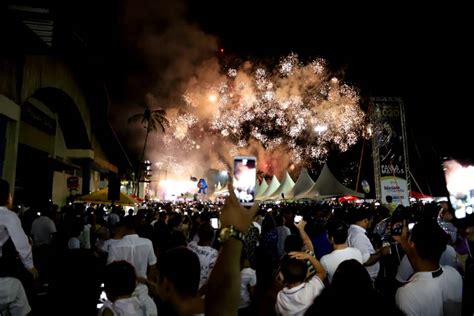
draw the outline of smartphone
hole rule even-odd
[[[211,218],[211,225],[214,229],[218,229],[219,227],[219,219],[217,218]]]
[[[297,224],[302,220],[302,216],[298,215],[297,214],[294,218],[294,223]]]
[[[395,235],[396,236],[402,235],[403,223],[401,222],[397,222],[399,223],[393,223],[391,229],[391,235]]]
[[[256,168],[257,164],[256,157],[252,156],[238,156],[234,158],[233,181],[234,191],[240,203],[245,206],[249,206],[253,205],[255,201],[256,183]]]

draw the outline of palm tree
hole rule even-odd
[[[154,132],[160,129],[165,133],[165,128],[170,126],[169,120],[166,117],[166,111],[162,109],[151,109],[148,103],[155,103],[153,102],[143,102],[138,105],[144,108],[143,112],[132,115],[128,120],[128,124],[133,123],[141,122],[146,129],[146,133],[145,138],[143,149],[141,154],[139,162],[139,166],[137,174],[137,197],[139,194],[139,184],[141,177],[141,164],[143,163],[146,149],[148,141],[148,137],[150,132]],[[151,101],[154,101],[154,97],[150,95],[147,95],[147,99],[151,99]]]

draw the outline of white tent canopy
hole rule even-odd
[[[292,199],[294,199],[296,195],[297,196],[309,190],[314,184],[314,182],[308,173],[308,170],[304,167],[301,171],[299,176],[295,184],[292,189],[285,193],[285,198]]]
[[[276,177],[275,175],[274,175],[268,187],[261,195],[256,197],[257,200],[265,200],[266,197],[270,196],[279,188],[280,184],[280,183]]]
[[[268,186],[268,185],[265,179],[263,179],[261,183],[258,185],[257,186],[256,192],[255,196],[258,197],[260,196],[267,190]]]
[[[276,191],[268,197],[266,199],[272,200],[276,200],[284,198],[286,198],[286,193],[292,189],[295,184],[293,180],[287,171],[286,171],[283,179],[280,185]],[[284,197],[282,195],[283,193]]]
[[[342,196],[349,195],[363,198],[365,194],[360,193],[348,188],[339,182],[328,168],[327,164],[325,164],[322,170],[320,175],[317,180],[311,188],[307,191],[303,193],[296,195],[295,199],[310,199],[317,200],[337,196]]]

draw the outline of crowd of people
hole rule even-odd
[[[255,205],[251,208],[241,206],[232,191],[224,204],[197,201],[177,203],[150,202],[127,212],[117,206],[74,204],[59,207],[52,205],[13,206],[8,183],[0,179],[0,315],[297,315],[472,315],[474,311],[472,242],[474,238],[469,217],[461,221],[455,219],[448,203],[413,204],[409,207],[389,207],[373,204],[340,204],[336,202],[278,203]]]

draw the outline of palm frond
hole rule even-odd
[[[154,132],[155,131],[157,130],[157,124],[155,120],[151,119],[149,122],[148,130],[149,128],[149,130]]]
[[[158,121],[158,125],[162,128],[161,129],[164,134],[166,132],[165,127],[166,124],[162,124],[165,122],[163,121],[159,122]]]
[[[128,123],[135,123],[143,119],[143,114],[142,114],[138,113],[140,114],[135,114],[128,118]]]
[[[170,122],[169,121],[165,116],[157,115],[152,115],[152,117],[150,121],[150,129],[151,131],[155,131],[160,127],[163,132],[165,132],[165,128],[170,126]]]
[[[161,116],[165,116],[166,115],[166,111],[162,109],[156,109],[158,110],[154,110],[151,112],[155,114],[155,113]]]

